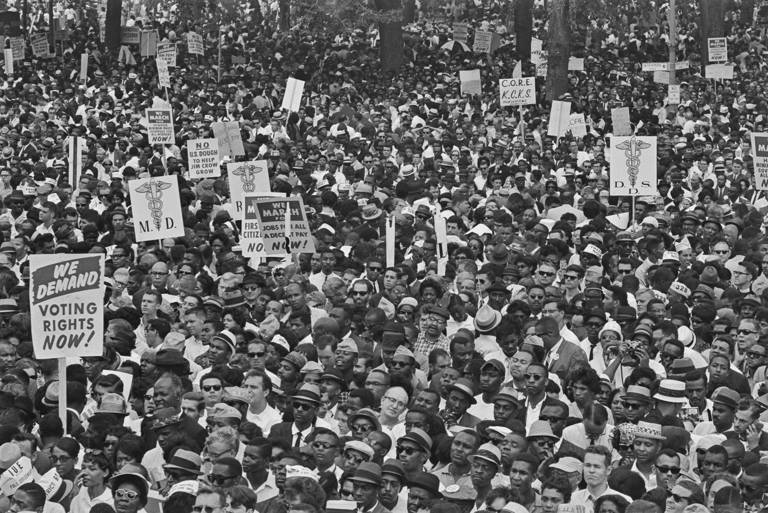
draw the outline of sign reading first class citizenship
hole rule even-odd
[[[755,183],[757,190],[768,190],[768,133],[754,133],[750,135],[754,158],[753,159]]]

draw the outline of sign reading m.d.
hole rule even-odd
[[[164,176],[136,179],[128,182],[132,208],[135,237],[137,242],[185,236],[178,181],[175,176]]]
[[[302,198],[291,198],[256,198],[252,201],[246,201],[246,215],[248,215],[248,209],[252,209],[252,213],[257,216],[259,230],[264,246],[264,253],[271,256],[279,256],[294,253],[315,253],[314,240],[310,231]]]
[[[768,190],[768,133],[753,133],[751,136],[751,141],[754,158],[753,158],[755,185],[757,190]]]
[[[54,254],[50,255],[30,255],[30,300],[33,346],[36,359],[93,356],[101,356],[103,352],[104,267],[105,255]]]

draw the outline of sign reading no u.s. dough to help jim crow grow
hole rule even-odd
[[[51,255],[30,255],[30,300],[33,346],[36,359],[93,356],[101,356],[103,351],[104,271],[105,255],[80,254],[55,254]]]

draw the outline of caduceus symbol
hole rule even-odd
[[[147,183],[137,188],[136,191],[140,193],[144,193],[151,216],[153,219],[153,223],[158,231],[161,226],[163,201],[161,199],[163,195],[162,191],[172,187],[173,184],[157,180],[151,179]]]
[[[635,188],[637,177],[639,173],[640,158],[642,150],[649,149],[651,145],[638,139],[633,135],[631,138],[622,143],[617,146],[617,149],[624,150],[626,158],[627,171],[629,176],[630,187]]]
[[[248,193],[257,191],[255,182],[257,173],[259,168],[251,164],[246,164],[233,171],[233,174],[240,177],[243,187],[244,192]]]

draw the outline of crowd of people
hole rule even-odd
[[[751,137],[767,125],[765,29],[747,1],[732,1],[725,19],[729,61],[735,65],[734,80],[705,80],[696,17],[699,2],[681,1],[677,56],[691,67],[677,72],[681,103],[670,106],[666,84],[640,64],[667,60],[666,6],[643,0],[573,12],[586,71],[572,71],[565,100],[588,120],[587,136],[548,136],[550,98],[541,68],[516,52],[504,1],[475,0],[422,9],[404,29],[404,67],[395,73],[381,71],[377,25],[335,34],[296,10],[291,30],[279,29],[280,2],[237,4],[238,17],[211,28],[216,5],[202,5],[197,21],[181,3],[124,3],[125,25],[158,30],[159,41],[177,43],[178,57],[167,92],[159,87],[156,62],[128,44],[117,53],[103,47],[96,12],[86,13],[77,1],[55,3],[63,34],[52,59],[26,57],[0,80],[0,512],[165,513],[758,513],[768,506],[768,198],[755,174]],[[189,179],[187,142],[212,136],[212,122],[238,121],[245,154],[235,160],[267,160],[271,192],[302,198],[317,251],[255,260],[242,256],[239,219],[222,159],[221,178]],[[104,354],[70,359],[62,377],[56,360],[36,359],[30,332],[30,254],[105,254]],[[657,196],[610,196],[612,107],[629,106],[633,132],[658,138]],[[128,181],[161,174],[178,178],[186,237],[136,243]],[[536,74],[537,104],[502,109],[497,80],[510,76],[521,58],[524,77]],[[476,54],[453,42],[451,19],[479,29],[501,33],[501,46],[490,55]],[[174,109],[175,144],[148,145],[145,109],[164,100]],[[279,109],[288,77],[307,82],[298,113]],[[480,69],[482,94],[460,95],[459,70]],[[547,41],[547,7],[534,4],[534,37]],[[190,55],[186,45],[189,30],[204,36],[205,55]],[[69,148],[72,136],[87,139],[75,173]],[[47,27],[47,8],[29,9],[31,30]],[[89,53],[86,83],[78,82],[81,53]],[[66,391],[66,423],[59,415],[59,389]],[[394,221],[395,241],[386,242],[387,220]]]

